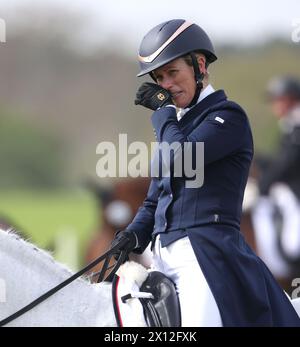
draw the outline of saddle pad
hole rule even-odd
[[[143,307],[139,298],[148,297],[152,294],[146,293],[141,293],[140,288],[148,276],[147,270],[141,265],[131,261],[130,261],[123,264],[119,269],[117,273],[114,277],[112,288],[113,301],[115,314],[118,326],[121,327],[147,327],[147,324],[145,320]]]

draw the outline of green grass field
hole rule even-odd
[[[93,196],[83,191],[61,191],[57,192],[47,191],[4,191],[0,192],[0,215],[7,218],[34,243],[40,247],[51,250],[55,250],[54,255],[56,255],[56,249],[59,243],[60,255],[55,257],[71,266],[69,259],[73,256],[67,252],[77,253],[77,261],[81,263],[86,244],[90,238],[94,230],[99,219],[99,213],[96,202]],[[72,242],[74,250],[69,250]]]

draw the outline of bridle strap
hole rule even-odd
[[[105,274],[107,270],[111,259],[111,255],[107,256],[104,263],[99,275],[99,277],[97,281],[97,283],[99,283],[103,281],[104,279]]]
[[[103,281],[113,282],[112,281],[115,274],[119,268],[126,260],[128,256],[128,252],[125,250],[123,250],[118,258],[117,262],[116,263],[105,279],[103,275],[101,277],[101,273],[100,274],[97,282],[99,283]],[[107,270],[109,261],[106,266],[106,270],[104,266],[103,267],[101,272],[103,271],[105,273]]]
[[[32,302],[16,312],[8,317],[0,321],[0,327],[4,326],[26,313],[50,297],[60,290],[68,285],[81,276],[94,267],[99,263],[105,259],[109,258],[118,251],[125,246],[128,240],[121,240],[121,242],[116,245],[82,269],[73,275],[69,278],[47,292]],[[106,281],[110,276],[110,279],[127,257],[127,251],[122,251],[120,256],[116,264],[113,268],[108,276],[107,275]],[[108,267],[109,261],[107,263],[105,260],[106,267],[104,272],[103,271],[104,267],[104,265],[99,276],[103,276]],[[103,274],[103,275],[100,274],[103,272]]]

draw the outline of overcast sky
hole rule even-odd
[[[90,41],[100,41],[114,34],[120,35],[126,43],[127,39],[134,47],[138,47],[140,41],[146,32],[159,23],[172,18],[182,18],[195,22],[204,28],[216,43],[239,43],[244,44],[258,42],[262,42],[272,36],[279,36],[291,41],[291,36],[294,29],[293,22],[298,21],[300,27],[300,0],[251,0],[246,1],[236,0],[211,0],[207,1],[193,0],[91,0],[47,0],[41,1],[35,0],[0,0],[0,18],[4,19],[7,13],[12,13],[17,17],[24,16],[24,3],[27,8],[26,16],[32,16],[32,21],[36,18],[32,11],[37,8],[46,7],[50,4],[65,9],[77,16],[82,16],[87,19],[84,31]]]

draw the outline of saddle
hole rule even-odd
[[[133,272],[131,268],[129,271],[122,271],[115,275],[112,283],[113,303],[116,320],[119,327],[130,326],[165,327],[181,327],[181,318],[179,300],[173,282],[166,276],[162,273],[157,271],[147,271],[142,274],[137,272],[136,277],[133,281]]]

